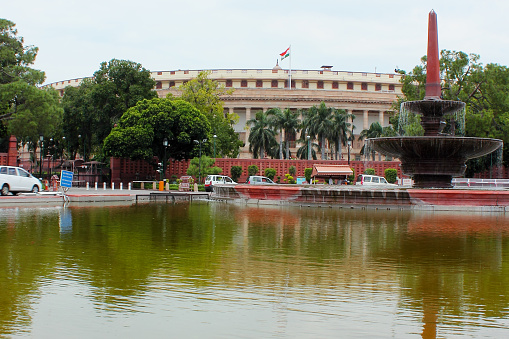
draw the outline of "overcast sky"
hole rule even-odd
[[[39,53],[34,67],[46,72],[46,83],[90,76],[99,68],[101,62],[115,58],[135,61],[152,71],[187,69],[268,69],[274,66],[279,55],[291,44],[292,50],[292,69],[318,69],[323,65],[333,65],[333,70],[390,73],[397,67],[410,71],[426,53],[428,12],[433,8],[438,15],[439,48],[480,54],[482,63],[496,63],[509,66],[509,1],[432,0],[428,1],[401,0],[396,1],[284,0],[144,0],[0,0],[0,17],[13,21],[26,44],[39,47]],[[286,69],[289,62],[288,57],[280,65]]]

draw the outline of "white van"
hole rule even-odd
[[[0,166],[0,190],[1,195],[8,195],[10,191],[14,194],[21,192],[32,192],[36,193],[40,191],[42,186],[40,181],[25,170],[23,168],[11,166]]]
[[[384,177],[372,175],[362,174],[361,174],[357,176],[356,185],[380,186],[384,186],[397,187],[397,185],[388,183],[386,179]]]
[[[222,175],[208,175],[205,180],[205,185],[204,183],[205,191],[209,192],[213,191],[213,187],[214,185],[223,184],[237,184],[237,183],[233,181],[230,177]]]

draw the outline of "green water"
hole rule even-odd
[[[429,214],[406,211],[373,211],[332,208],[314,208],[246,207],[219,203],[163,204],[101,207],[0,208],[0,338],[265,338],[443,338],[466,337],[500,338],[509,335],[509,218],[502,214]]]

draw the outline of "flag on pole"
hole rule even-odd
[[[282,53],[280,53],[281,59],[281,61],[285,59],[285,58],[290,56],[290,47],[289,47]]]

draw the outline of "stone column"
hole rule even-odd
[[[379,122],[382,127],[384,127],[384,112],[385,111],[381,110],[379,112]]]
[[[363,129],[369,129],[369,119],[368,110],[364,110],[363,113]]]
[[[250,133],[250,128],[248,128],[246,129],[245,140],[245,144],[247,148],[248,150],[249,148],[249,141],[248,141]],[[246,107],[246,124],[251,118],[251,107]]]

